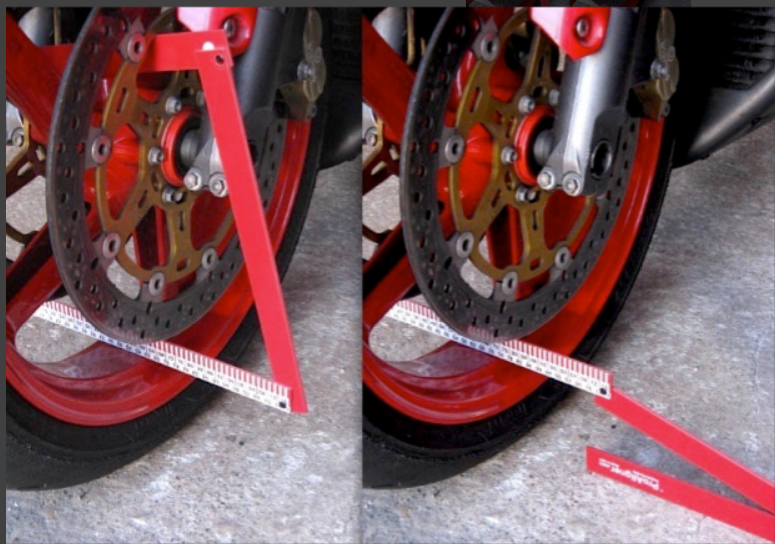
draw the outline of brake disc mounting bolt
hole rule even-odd
[[[528,114],[534,111],[536,106],[535,99],[531,96],[526,95],[521,98],[519,102],[519,111],[523,114]]]
[[[501,160],[504,165],[511,165],[515,163],[518,158],[518,153],[512,146],[507,146],[503,148],[501,155]]]
[[[158,272],[151,277],[148,284],[148,291],[150,295],[155,297],[160,296],[163,292],[165,286],[166,280],[164,275],[162,272]]]
[[[211,271],[215,269],[219,261],[218,253],[215,248],[210,248],[203,253],[202,258],[202,268],[206,271]]]
[[[501,285],[504,294],[511,296],[516,294],[517,289],[518,285],[518,276],[516,272],[509,272],[504,278]]]
[[[543,189],[548,191],[556,188],[557,184],[557,177],[553,170],[546,168],[544,168],[537,177],[537,182],[539,186]]]
[[[149,164],[156,166],[160,165],[164,161],[166,156],[164,152],[161,148],[157,147],[152,147],[148,153],[148,160]]]
[[[457,255],[461,258],[468,258],[473,252],[475,244],[475,237],[472,233],[468,232],[464,232],[459,235],[455,244],[455,248]]]
[[[204,187],[204,179],[202,174],[197,168],[191,168],[188,172],[184,177],[184,186],[191,191],[201,191]]]
[[[563,190],[570,196],[579,196],[583,188],[583,185],[581,177],[578,173],[570,172],[565,175],[562,182]]]
[[[110,156],[112,151],[112,142],[109,136],[105,134],[102,134],[96,138],[92,144],[91,149],[92,160],[98,165],[106,163]]]
[[[492,62],[497,58],[500,45],[498,39],[498,35],[494,32],[488,31],[483,37],[480,43],[479,52],[480,57],[487,62]]]
[[[182,190],[177,189],[172,187],[166,187],[162,194],[162,199],[164,203],[171,204],[179,204],[184,201],[185,195]]]
[[[555,265],[559,270],[563,271],[567,270],[570,266],[572,261],[572,255],[570,250],[566,247],[561,247],[555,255]]]
[[[517,189],[516,194],[516,201],[519,203],[535,203],[539,198],[539,192],[530,188],[526,186],[522,185]]]
[[[146,48],[146,37],[141,33],[136,33],[129,37],[127,41],[126,51],[126,55],[129,60],[133,62],[139,62],[144,56]]]
[[[165,110],[168,115],[175,115],[181,112],[183,108],[183,104],[180,98],[176,96],[172,96],[167,99],[165,106]]]
[[[455,164],[463,158],[466,148],[466,143],[463,137],[459,135],[452,135],[447,142],[444,150],[445,156],[450,163]]]
[[[121,242],[121,237],[116,233],[110,233],[104,238],[102,245],[102,253],[104,257],[111,260],[116,258],[120,250]]]

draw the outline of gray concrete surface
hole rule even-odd
[[[322,174],[298,250],[284,285],[291,320],[312,413],[306,417],[281,414],[234,395],[224,395],[186,430],[144,459],[100,481],[63,491],[31,493],[6,492],[6,542],[41,543],[233,542],[237,543],[354,542],[360,538],[360,283],[360,166],[356,161]],[[245,360],[256,361],[252,368],[267,368],[261,344],[255,341]]]
[[[631,297],[596,362],[614,372],[618,386],[770,479],[775,478],[775,187],[775,126],[771,125],[703,162],[675,172],[654,242]],[[596,408],[588,395],[575,394],[524,440],[487,463],[453,479],[422,488],[392,492],[365,491],[363,519],[365,543],[553,542],[724,543],[761,542],[758,538],[705,517],[585,472],[585,447],[590,444],[731,497],[735,494],[613,417]]]

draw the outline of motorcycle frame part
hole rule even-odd
[[[351,106],[362,101],[362,67],[361,54],[362,48],[361,11],[344,8],[318,8],[329,32],[324,33],[324,50],[327,62],[327,80],[325,94],[326,108],[328,112],[336,111],[337,115],[327,115],[320,167],[326,169],[359,157],[362,150],[362,140],[361,135],[362,121],[360,112]]]
[[[177,18],[185,27],[194,32],[223,29],[226,33],[233,56],[238,56],[245,52],[251,42],[256,26],[258,8],[252,7],[221,7],[199,8],[182,7],[177,9]]]
[[[261,196],[253,167],[232,70],[234,64],[225,30],[160,35],[155,38],[148,55],[146,70],[150,72],[198,71],[205,96],[212,99],[208,101],[214,135],[219,142],[224,173],[229,181],[230,201],[261,326],[274,381],[291,388],[291,412],[296,413],[308,413],[306,398],[296,356],[294,344]]]
[[[764,31],[760,26],[753,29],[751,20],[767,21],[770,29],[775,21],[775,7],[765,9],[749,10],[672,10],[676,23],[676,47],[682,60],[682,72],[686,75],[681,82],[673,102],[673,115],[680,115],[681,122],[677,132],[675,166],[684,166],[706,158],[740,138],[775,120],[775,65],[770,66],[753,85],[733,86],[720,83],[716,77],[722,60],[718,55],[734,53],[740,61],[761,71],[764,57],[772,58],[771,31]],[[754,43],[761,47],[757,54]],[[734,35],[737,41],[727,41]]]
[[[604,44],[597,52],[567,62],[561,88],[561,93],[553,130],[554,147],[543,170],[551,172],[568,193],[574,196],[595,196],[606,185],[607,177],[611,172],[610,167],[600,174],[593,174],[591,166],[593,150],[603,143],[607,144],[612,153],[619,149],[620,128],[627,120],[626,105],[631,85],[635,53],[636,36],[639,20],[638,14],[628,9],[614,9],[611,13]],[[572,190],[567,183],[572,177],[575,185]],[[531,9],[531,14],[542,12]]]

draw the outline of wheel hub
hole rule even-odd
[[[613,166],[619,172],[601,198],[571,198],[560,191],[530,190],[538,183],[540,136],[551,126],[552,104],[559,89],[558,54],[548,38],[528,26],[527,12],[522,10],[500,21],[477,19],[476,13],[454,10],[435,45],[428,50],[417,78],[405,136],[405,152],[402,158],[402,204],[405,237],[409,259],[423,295],[444,320],[461,333],[480,339],[505,339],[529,334],[550,320],[578,290],[599,256],[621,205],[637,133],[637,120],[627,124],[629,135]],[[438,152],[454,138],[465,151],[460,160],[450,160],[447,153]],[[513,147],[517,158],[510,164],[502,158]],[[496,34],[498,42],[482,50],[482,44]]]

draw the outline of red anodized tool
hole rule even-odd
[[[256,8],[178,8],[178,19],[190,27],[191,32],[159,35],[152,42],[146,69],[150,72],[167,72],[187,70],[198,70],[205,96],[218,98],[208,101],[215,139],[218,143],[226,178],[232,180],[229,186],[230,200],[256,307],[260,321],[274,382],[290,389],[291,407],[292,413],[307,413],[308,409],[274,253],[261,197],[252,163],[232,72],[233,63],[232,50],[222,25],[223,20],[233,16],[235,11],[248,20],[256,21]],[[250,36],[240,36],[234,54],[240,53],[241,43],[250,41]],[[239,25],[252,29],[254,25]]]
[[[519,340],[499,344],[474,341],[457,333],[443,323],[431,309],[412,301],[401,301],[387,315],[401,322],[483,352],[595,395],[597,405],[638,430],[755,503],[763,509],[751,507],[692,485],[592,447],[587,449],[587,464],[590,471],[685,507],[771,541],[775,540],[775,484],[741,464],[614,387],[613,373]]]

